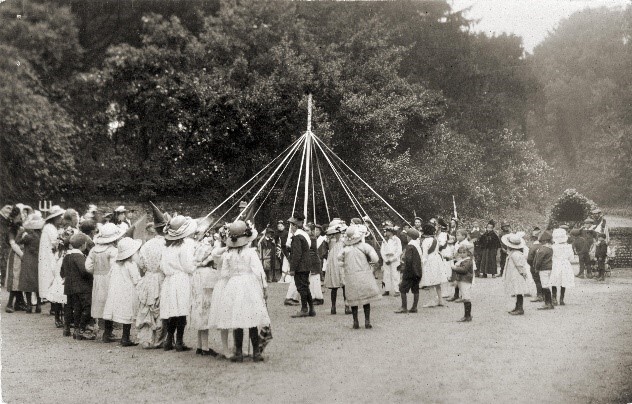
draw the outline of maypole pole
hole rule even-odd
[[[312,108],[312,95],[310,92],[308,95],[308,116],[307,121],[306,142],[305,165],[306,167],[304,184],[305,182],[304,193],[304,207],[303,212],[305,219],[305,224],[307,220],[308,211],[309,191],[310,169],[311,155],[311,151],[312,147],[311,145],[313,134],[311,130]]]

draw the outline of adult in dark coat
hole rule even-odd
[[[301,309],[297,314],[292,316],[293,318],[310,316],[312,317],[316,315],[312,298],[309,287],[309,280],[311,265],[310,252],[310,236],[302,228],[304,219],[303,215],[297,213],[287,221],[290,223],[290,232],[293,233],[290,249],[290,273],[294,278],[296,288],[301,298]]]
[[[40,211],[36,211],[28,217],[24,224],[25,233],[23,234],[22,243],[24,246],[24,253],[21,265],[20,278],[19,282],[21,290],[26,294],[27,313],[32,313],[32,295],[33,291],[37,295],[36,313],[41,313],[41,301],[38,291],[38,267],[39,247],[41,235],[41,230],[45,223]]]
[[[486,278],[488,274],[496,275],[497,271],[497,256],[498,250],[501,246],[500,239],[494,230],[495,224],[494,220],[490,220],[487,226],[486,232],[482,234],[479,243],[481,250],[481,259],[480,266],[478,269],[482,276]]]
[[[9,252],[11,248],[9,242],[9,227],[10,223],[9,216],[12,210],[12,205],[5,205],[0,211],[0,286],[5,284],[6,275],[7,263]]]

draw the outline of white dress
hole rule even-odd
[[[129,259],[122,262],[116,261],[112,268],[108,294],[103,313],[103,319],[112,321],[123,324],[132,324],[135,319],[139,304],[138,293],[137,295],[136,286],[140,279],[140,274],[137,264]]]
[[[422,278],[420,284],[423,287],[440,285],[442,283],[447,281],[444,270],[443,259],[439,253],[439,247],[438,242],[432,253],[428,253],[433,243],[434,238],[428,237],[423,239],[421,243],[422,255],[421,259],[422,261]]]
[[[209,330],[208,322],[213,290],[219,276],[219,271],[213,269],[207,261],[212,254],[213,246],[207,243],[199,242],[196,247],[195,254],[196,268],[192,276],[192,306],[190,319],[192,328],[198,330]]]
[[[222,269],[229,272],[229,278],[222,292],[217,312],[218,316],[217,325],[218,329],[232,329],[270,326],[270,320],[263,294],[263,288],[267,286],[263,267],[255,249],[246,246],[241,248],[229,249],[224,256]]]
[[[550,279],[551,286],[569,288],[576,286],[574,280],[575,278],[572,266],[570,261],[574,256],[572,245],[567,243],[561,243],[559,244],[553,244],[551,247],[553,251],[552,264],[552,269]]]
[[[223,258],[227,250],[227,247],[216,246],[212,253],[214,262],[218,272],[218,279],[214,286],[211,301],[208,318],[208,324],[209,329],[213,328],[217,328],[221,306],[221,300],[224,289],[229,278],[229,270],[223,266]]]
[[[111,270],[114,264],[117,253],[117,248],[112,244],[98,244],[90,250],[85,264],[87,272],[93,274],[93,283],[91,307],[91,316],[96,319],[103,318],[103,311],[108,295]]]
[[[59,234],[55,226],[49,223],[47,223],[43,228],[40,240],[38,260],[38,284],[39,294],[41,298],[48,299],[48,292],[53,282],[57,260],[56,255],[53,251],[53,246],[56,242]]]
[[[195,255],[195,240],[188,238],[179,245],[166,247],[162,253],[161,268],[165,276],[161,290],[160,305],[160,318],[167,319],[172,317],[189,316],[191,311],[191,277],[196,267],[194,253]]]

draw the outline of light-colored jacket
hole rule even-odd
[[[395,268],[399,266],[401,262],[400,260],[402,255],[402,248],[401,241],[396,237],[394,236],[389,239],[383,241],[381,245],[380,252],[384,262],[384,266],[395,267]],[[389,262],[387,265],[387,261]]]

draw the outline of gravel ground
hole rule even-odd
[[[62,330],[54,328],[52,317],[46,314],[1,313],[2,349],[2,402],[15,403],[191,402],[301,402],[305,403],[406,402],[484,403],[495,402],[544,403],[621,403],[632,401],[632,270],[617,271],[604,283],[577,279],[577,288],[567,291],[566,305],[547,312],[536,311],[537,303],[525,302],[526,315],[517,318],[506,313],[513,308],[513,299],[504,295],[501,279],[480,279],[473,293],[473,323],[455,323],[462,315],[462,304],[449,304],[444,308],[424,308],[417,314],[395,315],[400,300],[389,296],[373,305],[373,330],[352,330],[350,316],[329,314],[329,295],[315,318],[289,319],[295,308],[282,306],[287,285],[271,284],[269,302],[274,338],[265,353],[266,362],[236,364],[186,353],[151,351],[62,337]],[[195,347],[196,334],[188,329],[185,336],[187,344]],[[430,299],[430,293],[422,292],[422,304]],[[219,347],[219,335],[213,335],[215,348]],[[2,292],[2,303],[6,302],[7,292]]]

